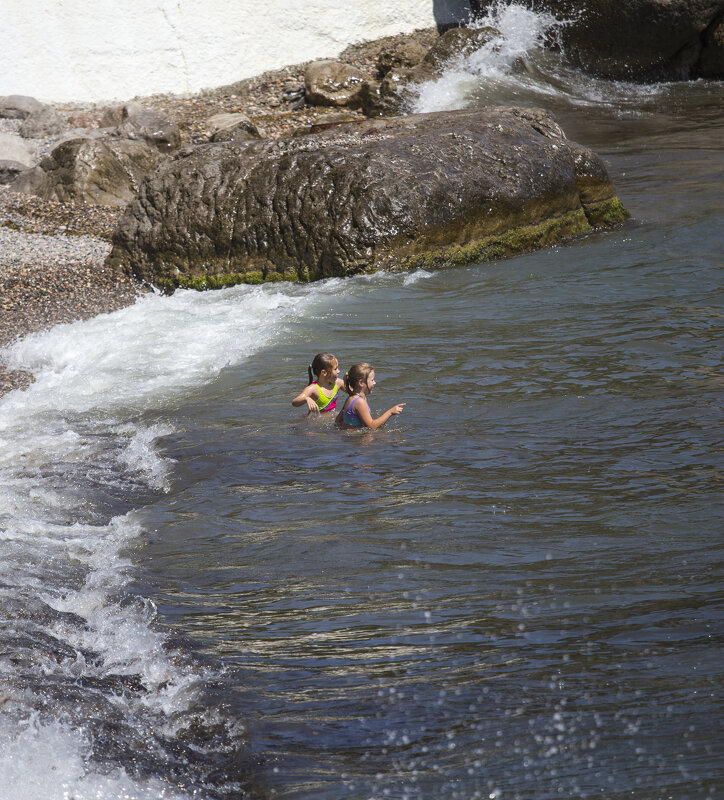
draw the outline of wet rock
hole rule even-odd
[[[305,90],[303,86],[286,86],[282,94],[282,101],[289,105],[290,109],[294,110],[298,110],[302,108],[306,105]]]
[[[616,79],[683,78],[698,74],[701,69],[711,70],[708,74],[722,76],[722,72],[704,41],[712,27],[724,12],[724,0],[627,0],[623,2],[608,0],[537,0],[534,8],[548,10],[561,19],[570,20],[561,29],[560,35],[565,53],[577,65],[595,74]],[[479,0],[473,0],[474,4],[483,5]]]
[[[339,107],[355,107],[361,104],[360,93],[366,77],[361,71],[350,65],[339,61],[329,60],[322,60],[310,63],[305,72],[304,78],[306,99],[309,104],[315,105]]]
[[[211,141],[239,141],[259,139],[264,138],[264,132],[245,114],[239,112],[218,114],[213,116],[207,120],[206,127],[211,133]]]
[[[52,137],[57,135],[68,129],[68,125],[65,117],[51,107],[46,106],[38,110],[32,112],[25,120],[19,129],[19,133],[22,137],[38,139]]]
[[[38,196],[47,200],[68,201],[106,205],[125,205],[134,197],[144,176],[164,158],[157,150],[144,142],[127,140],[104,140],[96,138],[78,138],[61,143],[38,166],[19,175],[12,185],[12,190]]]
[[[698,71],[701,76],[711,78],[717,78],[724,77],[724,15],[715,21],[709,28],[704,37],[702,50],[698,66]]]
[[[26,119],[31,113],[39,111],[45,107],[45,105],[32,97],[19,95],[11,95],[0,98],[0,118],[11,119]]]
[[[164,163],[145,180],[137,197],[127,206],[114,236],[108,266],[157,285],[210,287],[239,282],[286,279],[308,280],[401,266],[424,266],[480,260],[536,248],[626,218],[602,162],[595,154],[567,140],[555,121],[543,110],[500,108],[459,111],[353,123],[307,137],[248,143],[208,144]]]
[[[369,82],[364,85],[361,92],[361,100],[363,109],[368,116],[382,116],[396,114],[410,107],[415,97],[413,86],[439,77],[447,66],[455,60],[464,58],[500,36],[499,32],[491,26],[477,29],[458,28],[449,30],[435,42],[416,66],[395,68],[389,71],[379,85]]]

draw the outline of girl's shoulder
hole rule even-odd
[[[366,401],[363,396],[358,394],[354,394],[349,396],[344,407],[346,411],[353,408],[357,409],[361,407],[366,407],[367,405]]]

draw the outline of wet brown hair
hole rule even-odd
[[[314,358],[308,368],[308,375],[310,384],[315,382],[315,376],[319,376],[321,371],[332,368],[334,362],[339,360],[335,356],[329,353],[319,353]]]
[[[373,367],[367,362],[361,362],[351,366],[349,370],[344,377],[345,386],[348,394],[351,395],[357,392],[356,386],[361,381],[366,383],[370,373],[373,371]]]

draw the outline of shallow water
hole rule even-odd
[[[430,273],[386,274],[305,286],[279,285],[145,298],[130,309],[27,338],[9,353],[14,363],[36,371],[36,385],[0,399],[1,614],[0,798],[230,798],[238,796],[300,798],[712,798],[722,786],[721,701],[722,347],[722,89],[708,82],[641,87],[590,81],[536,49],[529,16],[509,29],[510,50],[527,52],[526,77],[500,60],[493,65],[505,78],[491,87],[490,65],[448,72],[444,85],[421,90],[426,109],[495,102],[550,106],[569,136],[601,153],[634,220],[621,229],[508,261]],[[290,406],[312,354],[330,348],[344,366],[366,358],[377,366],[376,411],[407,401],[405,412],[377,433],[341,433],[326,419],[310,422]]]

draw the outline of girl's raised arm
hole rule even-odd
[[[405,403],[399,404],[389,409],[377,418],[373,420],[369,409],[369,406],[365,398],[360,397],[356,404],[354,411],[365,426],[373,430],[378,429],[387,422],[392,415],[399,415],[402,411]]]
[[[296,397],[291,401],[293,406],[296,407],[304,406],[306,404],[310,412],[319,412],[320,410],[317,403],[318,389],[315,384],[310,384]]]

